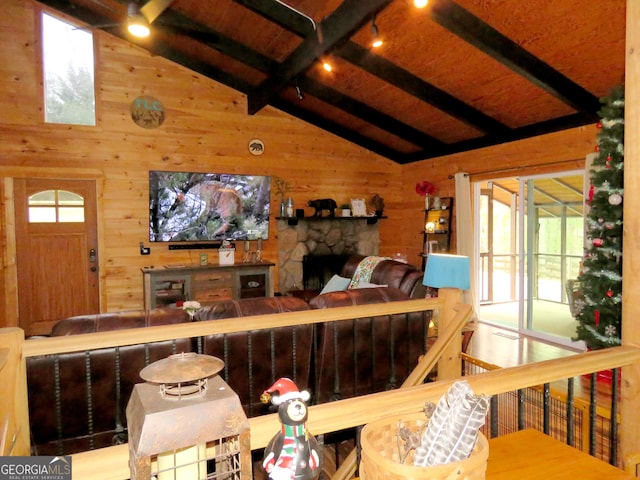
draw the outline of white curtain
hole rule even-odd
[[[474,253],[474,239],[470,181],[468,173],[456,173],[454,177],[455,181],[456,234],[457,254],[468,256],[470,260],[471,288],[463,293],[464,302],[472,305],[475,313],[476,308],[477,288],[477,274],[476,259]]]

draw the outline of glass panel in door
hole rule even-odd
[[[577,277],[583,250],[583,171],[573,171],[554,175],[502,178],[479,182],[476,189],[479,224],[477,240],[479,273],[478,281],[479,317],[481,321],[559,343],[570,345],[575,332],[576,323],[572,315],[570,285]]]
[[[583,250],[583,187],[584,177],[582,171],[563,175],[531,177],[521,179],[520,197],[524,199],[520,211],[523,220],[523,247],[521,251],[525,252],[521,259],[522,274],[521,317],[520,328],[538,337],[557,337],[564,343],[571,343],[571,338],[575,335],[576,321],[572,316],[567,293],[567,285],[577,277]]]
[[[480,183],[478,244],[479,248],[479,281],[478,296],[480,304],[480,318],[484,321],[513,329],[518,328],[519,308],[518,300],[520,293],[518,286],[519,281],[518,242],[518,229],[517,202],[519,183],[517,178],[507,178]]]

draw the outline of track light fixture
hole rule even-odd
[[[150,27],[148,22],[144,16],[140,13],[136,5],[137,4],[129,4],[128,10],[127,25],[127,30],[133,35],[142,38],[150,36]]]
[[[296,79],[295,89],[298,100],[302,101],[304,99],[304,95],[301,90],[298,84],[297,80]]]
[[[378,48],[382,46],[383,45],[383,41],[381,37],[380,36],[378,26],[377,27],[375,16],[372,21],[372,27],[371,25],[372,35],[372,39],[371,46],[374,48]]]

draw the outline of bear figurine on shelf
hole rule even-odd
[[[278,407],[278,414],[282,429],[270,440],[265,449],[262,465],[271,480],[312,480],[318,477],[321,471],[321,465],[318,441],[306,430],[306,421],[308,417],[308,412],[306,402],[310,397],[309,392],[305,391],[300,392],[294,382],[287,378],[281,378],[261,394],[261,402],[266,403],[270,402]]]
[[[335,200],[329,198],[327,199],[323,199],[309,200],[307,205],[315,209],[314,215],[312,216],[319,217],[323,217],[322,212],[326,209],[329,213],[328,217],[335,217],[335,211],[337,207]]]

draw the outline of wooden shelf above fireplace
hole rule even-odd
[[[388,217],[384,216],[379,217],[377,216],[372,216],[348,217],[344,217],[338,216],[332,217],[324,216],[326,217],[307,216],[305,217],[276,217],[276,220],[283,220],[287,221],[288,225],[293,226],[297,225],[301,221],[325,221],[330,220],[351,221],[355,221],[366,220],[366,223],[370,225],[376,224],[379,219],[385,219]]]

